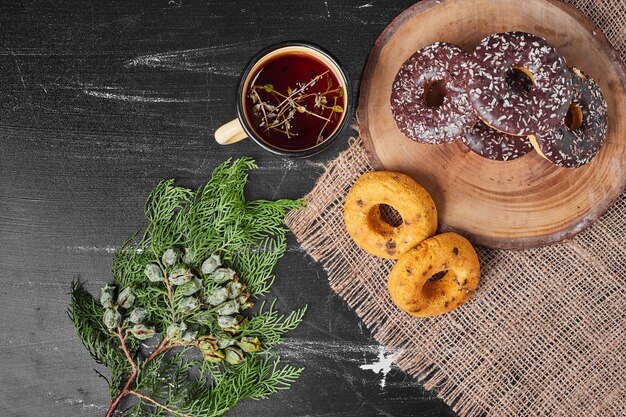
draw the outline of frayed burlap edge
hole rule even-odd
[[[603,32],[612,45],[620,54],[622,60],[626,60],[626,2],[622,0],[567,0],[565,2],[573,5],[592,20]]]
[[[376,341],[396,353],[394,361],[401,369],[422,381],[427,389],[432,389],[462,417],[533,415],[576,416],[623,416],[626,412],[626,323],[624,319],[626,286],[623,262],[626,257],[626,198],[622,197],[594,226],[567,243],[521,251],[505,251],[477,248],[482,266],[481,285],[472,300],[457,310],[439,317],[419,319],[406,315],[393,304],[387,292],[386,279],[394,261],[376,258],[364,252],[353,243],[343,225],[343,204],[346,193],[361,174],[372,169],[359,139],[351,139],[350,147],[331,162],[307,197],[307,208],[289,212],[286,221],[304,249],[327,270],[330,287],[346,300],[372,332]]]

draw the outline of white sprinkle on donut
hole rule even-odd
[[[438,41],[416,52],[402,65],[393,82],[391,100],[391,107],[394,119],[399,129],[412,140],[429,144],[447,143],[457,139],[476,122],[476,117],[469,99],[466,87],[469,82],[471,71],[467,71],[468,54],[457,46]],[[424,102],[425,90],[435,81],[445,82],[447,92],[440,106],[434,107],[429,106]]]
[[[523,32],[506,32],[492,35],[482,40],[474,52],[468,68],[477,76],[471,78],[468,88],[470,99],[480,118],[487,124],[501,131],[516,135],[524,136],[539,132],[544,132],[555,128],[566,114],[573,95],[572,78],[563,57],[541,37]],[[510,85],[510,72],[515,68],[531,75],[532,88],[529,92],[517,90]],[[540,113],[541,117],[531,117]]]

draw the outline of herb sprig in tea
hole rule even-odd
[[[279,367],[279,357],[269,351],[281,341],[284,333],[295,328],[302,320],[305,309],[296,310],[285,316],[277,313],[272,302],[271,307],[252,311],[253,304],[267,293],[274,278],[271,271],[286,250],[284,221],[285,211],[302,205],[300,200],[246,201],[243,194],[248,170],[255,167],[253,160],[242,158],[233,162],[227,161],[215,169],[209,182],[197,191],[175,186],[171,180],[161,182],[149,196],[145,213],[149,223],[141,240],[132,238],[116,251],[113,263],[114,284],[103,287],[98,301],[76,283],[72,287],[69,314],[81,340],[96,361],[110,369],[109,388],[111,401],[106,416],[147,416],[212,417],[221,416],[244,398],[262,399],[279,390],[288,388],[303,370],[289,365]],[[154,348],[141,347],[143,343],[156,344]]]
[[[298,113],[324,121],[317,135],[316,145],[325,140],[324,131],[330,123],[340,117],[344,111],[343,102],[344,89],[340,86],[334,87],[330,70],[326,71],[313,77],[307,82],[299,82],[292,86],[288,86],[286,91],[280,91],[270,83],[250,85],[249,96],[253,103],[252,112],[257,123],[257,127],[265,132],[277,132],[289,139],[300,134],[294,127],[294,119]],[[326,82],[326,89],[317,91],[310,91],[320,82]]]

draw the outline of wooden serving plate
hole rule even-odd
[[[624,64],[601,31],[576,9],[557,0],[424,0],[407,9],[388,26],[378,39],[369,56],[362,80],[357,115],[360,133],[374,168],[404,172],[412,176],[430,192],[438,207],[441,230],[457,230],[477,244],[495,248],[520,249],[544,245],[572,237],[598,219],[622,193],[626,184],[626,80]],[[493,33],[514,30],[533,33],[544,37],[566,58],[568,65],[579,67],[596,80],[601,87],[609,108],[609,123],[608,136],[600,152],[591,163],[577,169],[557,168],[534,152],[510,162],[491,161],[474,154],[459,141],[445,145],[423,145],[411,141],[400,132],[393,119],[390,107],[391,84],[402,63],[417,50],[436,41],[454,43],[470,51],[485,37]]]

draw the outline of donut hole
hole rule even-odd
[[[396,232],[396,228],[400,226],[404,221],[398,212],[390,206],[385,204],[380,204],[372,207],[368,213],[367,220],[370,228],[374,230],[381,235],[389,237],[393,236]]]
[[[578,129],[582,126],[583,120],[583,113],[581,107],[575,103],[571,103],[565,117],[565,124],[569,129],[570,131],[574,131]]]
[[[386,204],[379,204],[379,216],[382,221],[393,227],[399,227],[403,222],[402,217],[399,212],[392,207]]]
[[[440,107],[443,103],[447,94],[446,83],[442,80],[432,80],[425,84],[424,93],[422,98],[425,105],[429,107]]]
[[[520,66],[513,66],[507,70],[506,76],[506,80],[507,84],[512,91],[518,94],[527,94],[533,91],[535,86],[535,82],[534,77],[531,71],[524,67]]]
[[[444,270],[436,273],[431,276],[422,287],[422,292],[424,297],[430,300],[442,297],[442,288],[446,286],[442,284],[442,280],[448,271]]]
[[[441,271],[436,273],[430,277],[427,281],[428,283],[435,282],[443,278],[443,276],[448,272],[446,269],[445,271]]]

